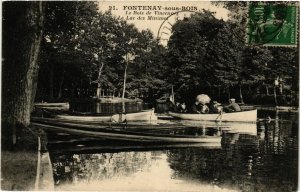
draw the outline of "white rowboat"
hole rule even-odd
[[[179,113],[169,112],[169,116],[170,115],[175,118],[180,119],[186,120],[205,121],[220,121],[239,122],[256,122],[257,120],[257,109],[253,110],[245,111],[228,113],[216,114],[197,114]]]
[[[58,119],[75,121],[88,122],[122,122],[126,120],[127,121],[146,121],[148,122],[157,121],[157,117],[155,114],[153,109],[149,110],[147,110],[135,113],[116,114],[104,116],[99,116],[93,115],[95,116],[81,115],[58,115],[56,116]]]

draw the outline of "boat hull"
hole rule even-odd
[[[42,123],[37,123],[33,122],[31,125],[32,127],[41,128],[48,130],[56,131],[66,133],[79,135],[86,136],[95,137],[105,139],[123,141],[145,142],[148,143],[221,143],[221,137],[217,136],[179,136],[170,135],[148,134],[144,134],[140,132],[125,131],[109,130],[106,129],[94,131],[87,130],[83,127],[82,129],[78,128],[67,127],[63,126],[46,124]]]
[[[257,110],[255,109],[256,110],[245,111],[229,113],[215,114],[193,114],[179,113],[169,112],[169,116],[170,115],[175,118],[180,119],[186,120],[205,121],[219,121],[238,122],[256,122],[257,120]]]
[[[111,116],[86,116],[70,115],[56,115],[55,117],[62,120],[68,120],[73,121],[77,122],[75,121],[93,122],[107,122],[111,121]]]
[[[122,122],[126,120],[127,121],[157,121],[158,118],[157,117],[154,112],[154,110],[147,110],[149,111],[144,111],[136,113],[120,114],[116,114],[112,115],[111,120],[114,122]]]
[[[122,122],[126,120],[127,121],[143,121],[152,122],[157,120],[157,116],[155,115],[154,110],[146,110],[148,111],[143,111],[136,113],[120,114],[116,114],[105,116],[90,116],[70,115],[58,115],[56,116],[58,119],[74,121],[89,122]]]

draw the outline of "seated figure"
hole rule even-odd
[[[187,112],[187,110],[185,102],[184,102],[180,104],[179,103],[178,110],[179,112],[183,113]]]
[[[214,113],[222,113],[223,112],[223,108],[220,103],[216,102],[218,101],[213,101],[211,105],[211,112]]]
[[[224,107],[225,111],[230,112],[236,112],[241,111],[241,110],[240,106],[236,103],[235,102],[235,98],[234,100],[233,98],[229,100],[229,105],[228,105]]]

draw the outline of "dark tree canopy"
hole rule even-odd
[[[241,17],[237,17],[237,15],[247,15],[244,3],[233,2],[224,4],[232,13],[227,21],[219,20],[215,18],[213,13],[205,10],[181,21],[178,21],[172,28],[172,35],[168,44],[167,57],[167,64],[169,72],[168,82],[174,84],[176,92],[181,93],[178,95],[184,95],[188,92],[192,95],[203,93],[211,94],[215,99],[221,99],[216,96],[224,91],[229,98],[233,89],[235,93],[240,92],[239,96],[242,101],[242,87],[249,89],[268,89],[274,86],[274,80],[278,78],[285,79],[286,87],[298,87],[290,81],[297,75],[297,70],[292,73],[292,70],[298,69],[297,58],[298,52],[297,48],[272,48],[260,46],[249,46],[245,44],[245,38],[246,20]]]

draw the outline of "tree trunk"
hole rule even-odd
[[[127,73],[128,63],[126,63],[124,74],[123,87],[122,95],[122,99],[124,99],[125,98],[126,84]]]
[[[125,102],[124,102],[126,87],[126,83],[127,73],[128,63],[128,59],[127,59],[124,72],[123,88],[122,95],[122,112],[125,113]]]
[[[228,88],[228,101],[231,97],[230,92],[230,85]]]
[[[51,61],[50,63],[50,67],[49,82],[49,100],[51,103],[54,99],[54,65]]]
[[[104,62],[100,61],[101,64],[100,64],[98,72],[97,83],[97,90],[96,94],[97,98],[101,98],[101,81],[100,83],[102,71],[104,66]]]
[[[281,96],[283,93],[283,84],[281,82],[279,85],[279,92]]]
[[[241,103],[244,104],[242,93],[242,89],[240,84],[239,87],[239,91]]]
[[[62,96],[62,89],[64,81],[65,73],[65,69],[63,69],[63,70],[60,82],[59,83],[59,87],[58,91],[57,100],[59,100]]]
[[[44,2],[3,2],[3,41],[2,90],[2,123],[6,126],[2,128],[2,133],[10,139],[5,141],[5,145],[16,144],[18,129],[29,126],[30,120],[30,114],[32,110],[36,91],[36,81],[38,73],[38,59],[39,53],[43,30],[44,14]],[[6,135],[7,132],[10,135]]]
[[[266,88],[266,95],[268,96],[269,95],[269,91],[267,83],[265,86]]]

